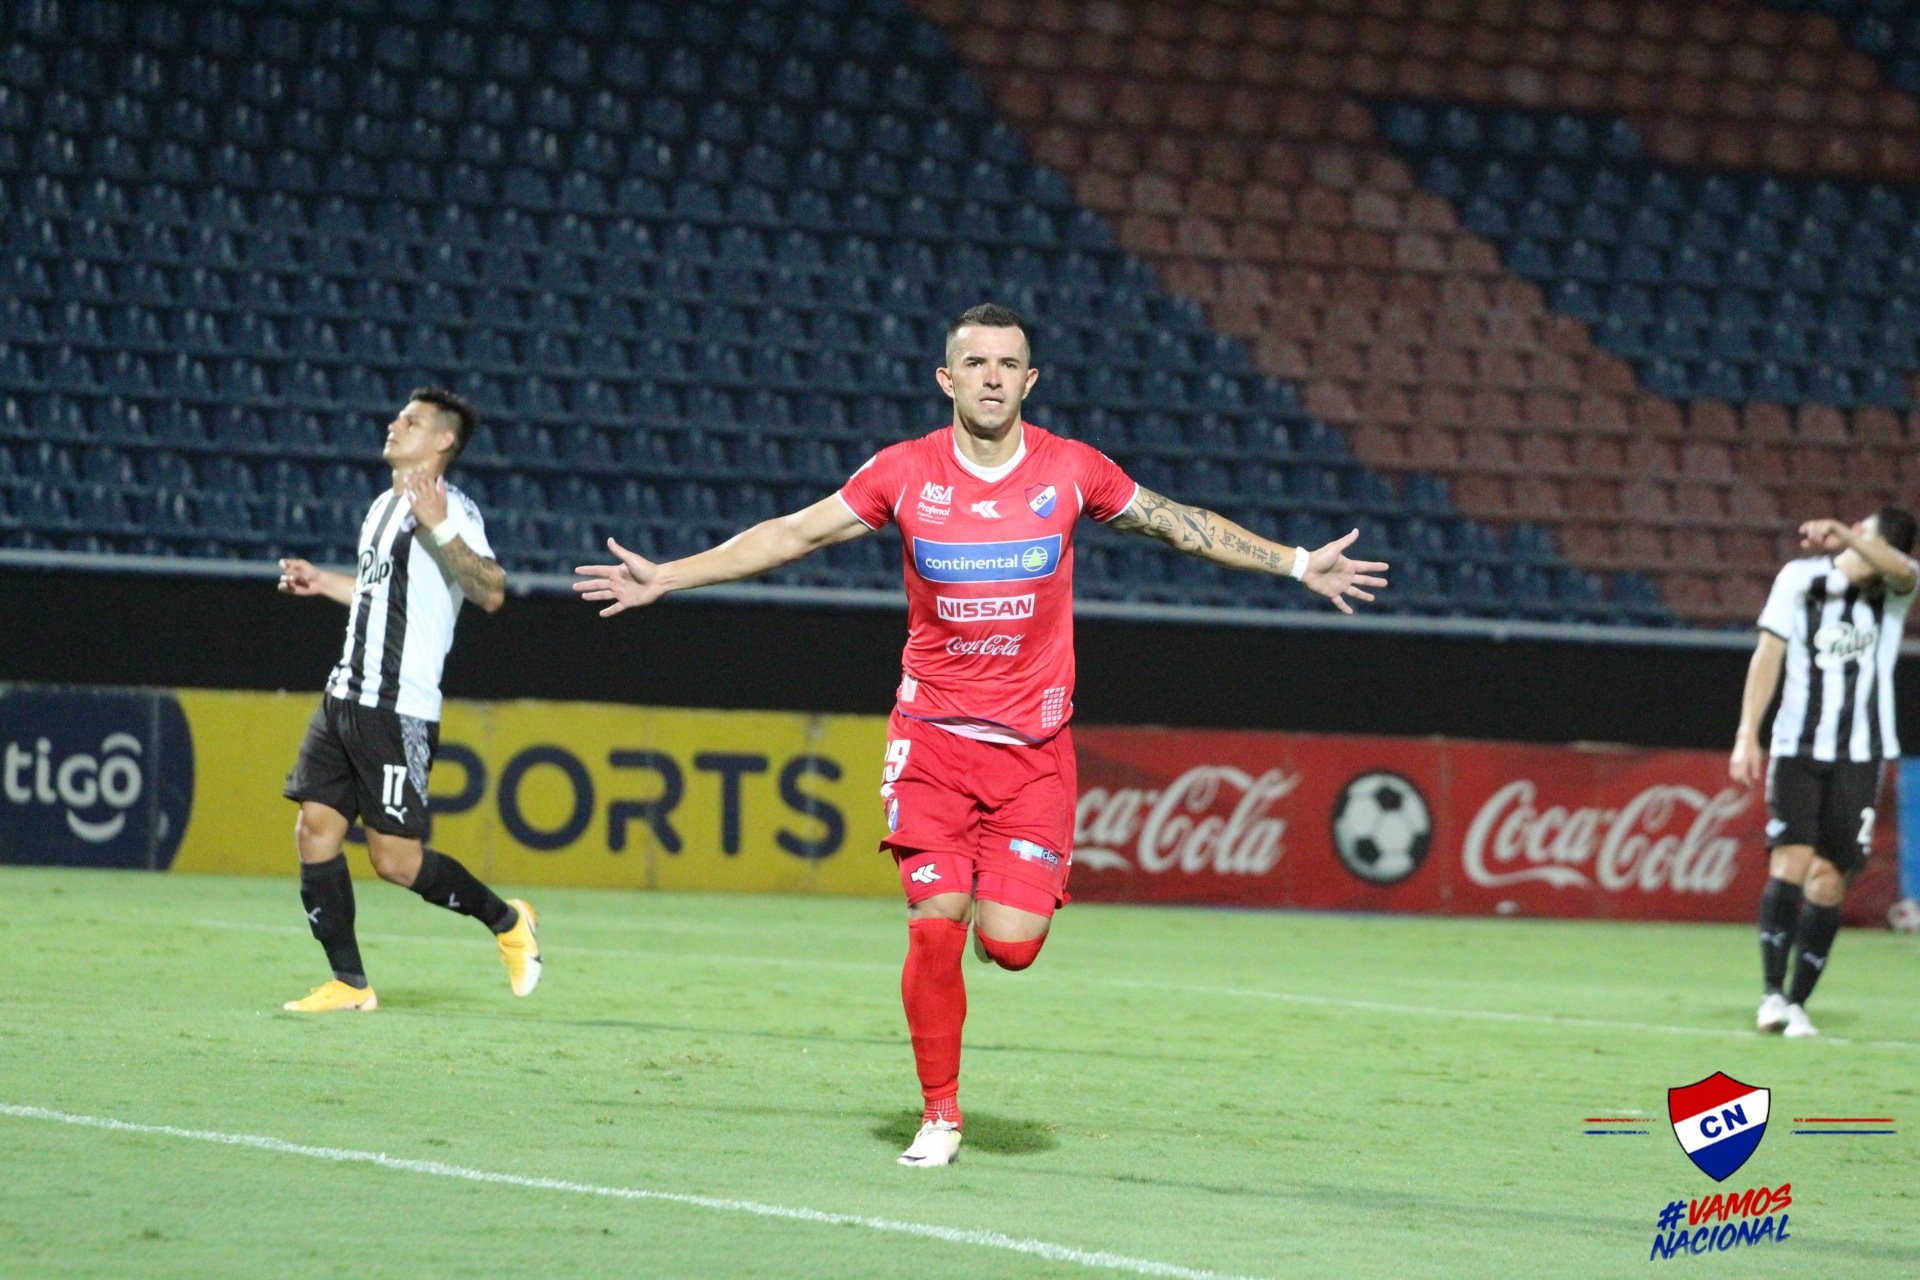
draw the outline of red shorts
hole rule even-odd
[[[1064,728],[1046,743],[1034,746],[992,743],[966,738],[926,722],[904,717],[896,710],[890,721],[881,792],[890,833],[880,846],[894,853],[909,904],[941,893],[960,892],[1045,916],[1070,899],[1067,890],[1077,798],[1077,769],[1070,729]]]

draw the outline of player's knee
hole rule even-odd
[[[1836,867],[1823,859],[1815,859],[1806,876],[1804,889],[1806,900],[1816,906],[1830,907],[1839,905],[1844,897],[1848,878]]]
[[[418,874],[422,855],[417,842],[382,837],[369,832],[369,859],[376,873],[383,879],[403,887],[410,887]]]
[[[334,820],[328,815],[313,812],[309,806],[303,805],[297,812],[295,834],[296,849],[303,862],[327,861],[338,854],[346,832],[346,824]]]
[[[1006,941],[983,934],[976,929],[976,937],[987,957],[1004,969],[1015,971],[1024,970],[1033,964],[1045,942],[1046,935],[1020,941]]]

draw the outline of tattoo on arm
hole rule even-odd
[[[1209,521],[1218,519],[1212,513],[1173,501],[1140,486],[1134,500],[1124,512],[1110,523],[1110,527],[1124,531],[1140,532],[1188,553],[1202,555],[1214,546],[1215,536]]]
[[[1142,487],[1126,511],[1109,523],[1113,529],[1143,533],[1185,553],[1232,567],[1258,568],[1277,574],[1286,572],[1290,561],[1274,546],[1252,536],[1232,522],[1207,509],[1184,505]]]
[[[463,538],[457,538],[444,546],[429,545],[442,564],[453,577],[469,600],[485,608],[494,607],[504,594],[505,571],[496,561],[480,556],[469,547]]]

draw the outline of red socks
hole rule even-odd
[[[966,1012],[966,994],[961,965],[969,927],[964,923],[936,917],[909,919],[909,945],[902,975],[902,998],[926,1107],[923,1120],[946,1119],[958,1124],[961,1118],[957,1102],[962,1030]]]
[[[1011,971],[1023,970],[1033,964],[1045,942],[1047,936],[1017,942],[1000,940],[975,932],[986,955],[1004,969]]]

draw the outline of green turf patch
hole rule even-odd
[[[3,869],[0,937],[14,961],[0,1023],[0,1104],[68,1116],[0,1113],[0,1272],[40,1276],[1032,1276],[1118,1274],[1316,1276],[1889,1275],[1914,1272],[1920,1030],[1912,995],[1913,939],[1848,931],[1810,1009],[1826,1037],[1793,1043],[1748,1031],[1758,992],[1753,931],[1735,927],[1381,918],[1082,906],[1067,910],[1037,967],[1017,976],[968,962],[971,1010],[962,1082],[969,1127],[960,1165],[946,1171],[896,1168],[919,1106],[897,996],[905,933],[898,904],[853,900],[536,890],[547,970],[535,996],[517,1001],[481,929],[365,876],[358,881],[363,948],[381,1011],[303,1018],[278,1007],[325,976],[287,880]],[[1715,1185],[1684,1158],[1664,1115],[1666,1090],[1718,1071],[1773,1091],[1771,1128],[1745,1169]],[[1667,1201],[1792,1182],[1791,1239],[1706,1258],[1647,1259]],[[1793,1136],[1792,1116],[1894,1116],[1894,1137]],[[1646,1136],[1587,1136],[1585,1118],[1637,1116]]]

